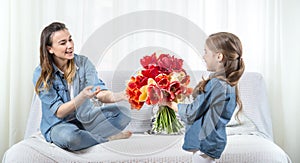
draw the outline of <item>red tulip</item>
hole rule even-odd
[[[157,65],[157,60],[156,53],[154,53],[150,56],[144,56],[141,60],[140,58],[140,62],[143,67],[143,68],[148,69],[149,67],[149,66],[153,65]]]
[[[146,103],[149,105],[154,105],[156,104],[161,100],[162,96],[160,88],[156,85],[154,84],[150,84],[148,87],[148,96],[146,100]]]
[[[167,75],[163,74],[160,74],[156,76],[154,80],[156,81],[159,87],[159,88],[163,89],[167,89],[168,88],[170,83],[169,78]]]
[[[159,67],[154,65],[150,65],[152,66],[148,66],[148,69],[142,70],[141,73],[142,75],[148,78],[153,78],[153,79],[158,75],[160,74],[159,69]]]

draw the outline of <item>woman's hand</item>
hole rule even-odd
[[[119,91],[119,95],[121,100],[128,101],[129,100],[129,96],[127,94],[125,90],[120,92]]]
[[[94,90],[93,92],[92,88],[93,90],[93,86],[88,86],[86,87],[81,91],[79,95],[84,96],[82,97],[86,99],[88,98],[92,98],[98,94],[101,90],[99,86],[97,86]]]
[[[112,92],[108,90],[103,90],[105,91],[100,91],[96,96],[98,100],[104,103],[111,103],[118,102],[124,100],[128,100],[128,96],[127,96],[125,91],[120,92],[116,93]]]
[[[63,118],[72,112],[77,108],[86,100],[89,98],[92,98],[97,95],[100,91],[100,87],[98,87],[94,90],[96,91],[92,91],[93,86],[88,86],[82,90],[79,94],[70,101],[65,103],[58,108],[56,112],[56,116],[60,118]]]
[[[95,91],[92,91],[93,87],[94,86],[88,86],[86,87],[73,99],[74,101],[75,108],[79,107],[86,99],[89,99],[94,97],[101,91],[99,86],[95,88]]]

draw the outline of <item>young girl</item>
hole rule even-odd
[[[33,82],[35,86],[35,90],[41,100],[42,106],[42,118],[40,128],[43,135],[48,142],[52,142],[63,149],[71,150],[80,150],[107,141],[123,138],[127,138],[131,136],[131,132],[120,132],[130,123],[130,118],[128,117],[129,109],[125,107],[110,104],[100,107],[93,107],[93,103],[89,99],[96,98],[100,101],[106,103],[112,103],[123,100],[127,100],[125,93],[114,93],[108,90],[102,80],[99,79],[95,68],[88,58],[83,56],[74,54],[74,44],[71,36],[67,28],[61,23],[55,22],[44,28],[41,34],[40,45],[40,65],[34,70]]]
[[[230,120],[237,105],[237,103],[241,112],[242,104],[239,97],[237,84],[244,71],[244,63],[242,59],[242,46],[238,37],[233,34],[225,32],[221,32],[210,35],[207,39],[204,48],[205,53],[203,57],[207,65],[207,70],[212,72],[207,80],[200,81],[193,91],[194,101],[190,104],[177,104],[174,102],[167,104],[173,109],[178,112],[181,118],[186,124],[186,131],[184,140],[183,149],[194,153],[192,158],[193,162],[213,162],[220,157],[226,145],[227,140],[226,131],[226,125]]]

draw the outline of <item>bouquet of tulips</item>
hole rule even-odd
[[[188,86],[190,82],[190,77],[183,68],[183,60],[170,55],[171,54],[160,54],[158,57],[155,52],[151,55],[145,56],[139,61],[143,68],[138,71],[137,75],[131,77],[127,85],[126,92],[129,97],[129,101],[132,109],[141,109],[144,103],[151,105],[158,105],[159,108],[155,116],[155,120],[152,129],[153,132],[158,133],[162,133],[173,134],[179,133],[183,126],[178,119],[174,110],[163,104],[173,101],[179,103],[183,101],[192,93],[192,89]]]

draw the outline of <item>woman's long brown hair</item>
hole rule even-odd
[[[52,46],[52,41],[53,33],[62,30],[68,30],[64,24],[58,22],[54,22],[44,28],[41,34],[40,41],[40,58],[41,74],[35,86],[35,92],[38,93],[42,90],[48,90],[51,85],[54,78],[54,72],[53,63],[54,65],[53,56],[55,54],[50,54],[47,48],[48,46]],[[76,70],[74,62],[74,59],[70,60],[69,60],[66,71],[64,72],[64,76],[68,83],[71,83],[75,75]]]
[[[195,97],[200,93],[206,92],[205,91],[205,87],[209,80],[213,78],[218,78],[225,81],[232,86],[235,86],[236,98],[239,110],[234,118],[240,122],[238,116],[240,112],[241,112],[243,107],[242,102],[240,99],[238,87],[238,82],[244,72],[245,66],[244,62],[242,58],[242,45],[240,39],[235,35],[231,33],[225,32],[220,32],[211,35],[207,38],[206,43],[207,47],[212,51],[222,53],[224,57],[222,61],[222,62],[224,66],[224,72],[217,72],[215,73],[207,79],[204,79],[198,83],[194,90],[193,95]]]

